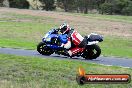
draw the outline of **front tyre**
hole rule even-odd
[[[46,44],[42,42],[40,42],[37,46],[37,50],[40,54],[45,55],[50,55],[54,53],[47,45],[46,47]]]
[[[101,52],[101,50],[99,46],[95,44],[93,45],[87,46],[85,51],[84,54],[84,58],[87,59],[91,59],[89,60],[95,59],[100,56]]]

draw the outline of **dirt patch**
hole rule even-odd
[[[114,21],[102,20],[92,18],[87,16],[88,17],[80,16],[75,16],[67,13],[59,12],[46,11],[30,10],[21,9],[7,8],[0,8],[0,13],[3,12],[11,12],[21,14],[26,14],[34,16],[41,16],[53,18],[53,22],[59,25],[60,24],[64,22],[67,22],[80,32],[84,34],[87,34],[93,32],[99,33],[104,35],[117,36],[130,37],[131,39],[132,35],[132,25],[131,23],[119,22]]]

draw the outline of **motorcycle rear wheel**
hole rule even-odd
[[[87,45],[86,49],[84,53],[84,57],[86,60],[90,60],[95,59],[100,56],[101,52],[101,50],[99,46],[95,44],[94,45],[88,46]]]
[[[45,55],[50,55],[54,53],[53,50],[51,50],[48,46],[47,47],[45,43],[41,42],[37,45],[37,50],[40,54]]]

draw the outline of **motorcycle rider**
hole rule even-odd
[[[80,35],[77,31],[69,27],[69,25],[65,23],[62,24],[62,26],[61,24],[59,29],[62,34],[67,34],[68,35],[67,40],[68,38],[68,42],[65,44],[63,44],[60,46],[66,49],[68,49],[68,52],[67,50],[66,54],[71,57],[76,54],[79,53],[83,52],[84,49],[87,44],[87,39],[86,39]]]

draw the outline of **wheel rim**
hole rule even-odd
[[[40,53],[50,53],[50,49],[45,45],[41,45],[39,49]]]
[[[88,53],[87,58],[91,58],[94,54],[93,50],[89,50]]]
[[[101,50],[99,46],[97,45],[91,45],[93,46],[86,47],[86,49],[83,55],[84,58],[87,59],[95,59],[100,56],[101,52]]]
[[[91,49],[93,50],[87,50],[87,54],[88,52],[87,57],[87,58],[91,58],[97,54],[97,50],[95,49]]]
[[[92,50],[94,56],[95,55],[97,54],[97,50],[95,49]]]
[[[44,50],[45,45],[41,45],[39,48],[39,52],[43,52]]]

